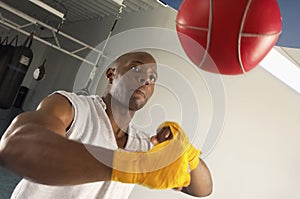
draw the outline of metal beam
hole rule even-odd
[[[58,30],[24,13],[14,8],[13,8],[6,4],[1,1],[0,2],[0,7],[20,17],[25,20],[29,21],[32,25],[33,24],[39,25],[49,30],[53,33],[57,45],[55,45],[43,39],[36,36],[34,36],[34,38],[44,44],[54,48],[71,56],[94,66],[96,65],[98,60],[95,63],[85,59],[85,58],[79,56],[61,47],[56,36],[59,35],[79,45],[83,46],[83,48],[89,49],[95,52],[100,56],[102,52],[102,51],[99,50],[75,38],[61,31],[58,33]],[[1,23],[6,26],[13,29],[26,35],[29,35],[30,33],[22,29],[22,26],[7,19],[5,19],[2,15]]]

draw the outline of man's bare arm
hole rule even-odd
[[[35,111],[23,113],[16,117],[3,136],[0,145],[0,164],[9,169],[36,182],[52,185],[71,185],[99,181],[110,180],[111,174],[111,168],[105,165],[100,162],[90,154],[85,145],[69,140],[64,137],[67,128],[73,119],[73,110],[68,100],[62,96],[56,94],[47,98],[40,104],[39,108]],[[98,154],[107,155],[113,158],[113,152],[103,148],[90,146],[94,152],[98,150]]]
[[[191,172],[191,182],[189,186],[182,189],[182,192],[186,193],[190,195],[198,197],[202,197],[210,195],[212,192],[212,180],[210,172],[208,168],[202,159],[200,159],[199,165],[193,170]]]

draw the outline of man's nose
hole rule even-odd
[[[144,85],[149,85],[150,80],[149,76],[140,76],[138,79],[139,83],[143,84]]]

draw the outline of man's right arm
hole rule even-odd
[[[28,178],[36,182],[51,185],[71,185],[99,181],[110,180],[111,176],[111,168],[103,164],[90,154],[85,145],[65,138],[66,129],[72,121],[74,116],[73,109],[69,101],[64,97],[58,94],[54,94],[43,100],[36,111],[28,112],[23,113],[16,117],[6,131],[2,138],[0,145],[0,164],[20,175]],[[113,158],[113,151],[98,147],[88,146],[93,148],[93,152],[97,151],[98,154],[111,156],[107,158]]]
[[[88,145],[84,145],[65,138],[66,130],[72,121],[74,116],[72,107],[66,98],[58,94],[54,94],[43,101],[36,111],[23,113],[16,117],[3,136],[0,145],[0,164],[20,175],[30,179],[35,182],[51,185],[73,185],[99,181],[106,181],[110,180],[128,183],[137,183],[155,189],[163,189],[183,186],[187,182],[189,173],[186,169],[178,169],[178,165],[184,164],[180,168],[187,168],[187,162],[185,162],[183,156],[175,161],[177,163],[159,169],[154,172],[142,173],[135,173],[136,169],[140,169],[140,165],[144,165],[149,163],[145,157],[150,157],[149,161],[158,161],[151,159],[151,154],[144,153],[124,152],[121,150],[114,151],[99,147]],[[130,153],[130,157],[133,157],[130,166],[124,154]],[[174,176],[185,176],[179,179],[174,179]],[[126,171],[128,166],[135,172]],[[125,162],[125,170],[117,170],[117,168],[123,168]],[[114,167],[117,166],[113,171],[111,168],[113,161]],[[97,154],[97,159],[93,156]],[[105,160],[105,164],[101,163]],[[93,155],[89,152],[92,151]]]

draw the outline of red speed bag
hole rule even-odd
[[[259,64],[259,63],[268,53],[278,40],[281,30],[282,24],[280,10],[276,0],[184,0],[181,5],[178,11],[176,21],[176,28],[180,42],[185,52],[192,62],[204,70],[211,72],[230,75],[239,74],[249,71]]]

